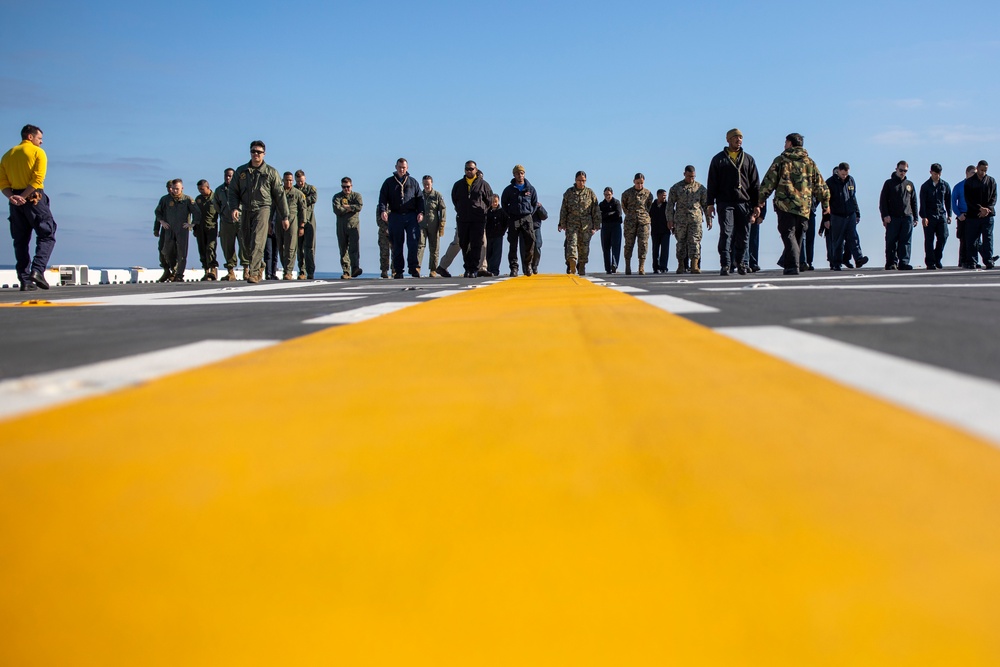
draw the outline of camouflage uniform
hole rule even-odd
[[[315,269],[316,231],[315,206],[318,200],[318,193],[316,187],[306,182],[301,188],[297,185],[293,186],[302,192],[305,197],[307,206],[304,233],[299,239],[297,255],[299,275],[314,278]]]
[[[620,202],[625,213],[624,226],[625,245],[624,252],[627,266],[631,261],[633,247],[638,240],[638,265],[641,271],[647,254],[650,225],[651,221],[649,211],[654,197],[648,189],[644,188],[638,192],[634,187],[630,187],[623,192]]]
[[[814,197],[821,202],[824,211],[829,209],[830,191],[819,169],[802,146],[787,149],[772,162],[761,183],[757,203],[762,206],[773,191],[775,196],[774,206],[778,219],[778,230],[785,247],[786,272],[798,272],[801,238],[807,227]]]
[[[429,272],[434,272],[438,268],[440,257],[440,232],[446,221],[446,204],[441,194],[436,190],[432,190],[429,194],[424,191],[424,203],[423,218],[419,225],[421,234],[418,249],[418,266],[422,265],[425,246],[430,245],[430,255]]]
[[[388,231],[388,223],[383,221],[377,207],[375,212],[378,229],[378,235],[377,237],[379,249],[380,263],[380,270],[383,277],[387,277],[390,265],[391,242]]]
[[[361,194],[352,190],[350,193],[339,192],[333,198],[333,208],[337,219],[336,228],[342,270],[343,274],[353,277],[360,275],[359,240],[360,219],[359,214],[363,207],[363,200]],[[382,223],[379,219],[379,243],[382,261],[382,270],[387,272],[389,263],[389,252],[387,223]],[[385,236],[386,243],[383,247],[382,239],[383,231]]]
[[[299,230],[304,228],[308,207],[305,195],[294,186],[283,191],[288,211],[289,228],[285,230],[282,225],[280,219],[276,220],[274,226],[283,272],[286,277],[291,275],[295,267],[298,244],[300,239]]]
[[[591,188],[587,187],[580,189],[574,185],[567,189],[563,196],[558,225],[566,231],[565,254],[567,262],[574,260],[581,269],[588,262],[590,244],[593,233],[601,228],[601,216],[597,197]]]
[[[707,191],[705,187],[696,181],[689,184],[683,180],[671,186],[668,194],[666,218],[676,238],[676,256],[681,267],[689,260],[700,260],[702,232],[702,219],[705,214]]]

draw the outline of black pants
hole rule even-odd
[[[928,218],[928,225],[923,227],[924,237],[925,261],[925,266],[935,266],[941,263],[944,246],[949,235],[948,225],[944,218],[935,218]]]
[[[719,201],[716,206],[719,221],[720,235],[718,249],[720,256],[720,265],[725,268],[731,266],[733,258],[743,258],[747,248],[751,212],[749,203],[727,202]],[[799,255],[798,250],[796,250],[796,257]]]
[[[479,272],[483,250],[483,240],[485,232],[485,221],[469,222],[458,220],[456,224],[459,238],[459,243],[463,256],[463,264],[466,274]]]
[[[19,206],[10,203],[10,228],[13,244],[17,274],[22,283],[27,282],[31,273],[35,271],[44,275],[50,257],[55,245],[55,234],[57,227],[50,210],[48,195],[39,190],[41,198],[35,205],[29,202]],[[35,234],[35,254],[32,260],[29,249],[32,232]],[[22,190],[14,190],[13,194],[21,194]]]
[[[670,238],[670,234],[669,230],[661,231],[651,232],[651,248],[653,271],[667,272],[668,266]]]
[[[511,272],[518,269],[518,247],[520,244],[521,263],[526,271],[537,264],[534,259],[535,253],[535,237],[531,217],[527,217],[510,224],[508,235],[509,250],[508,259]]]
[[[800,260],[800,245],[804,234],[809,223],[807,217],[797,215],[777,210],[777,222],[779,234],[782,240],[784,248],[783,258],[785,270],[798,272]]]

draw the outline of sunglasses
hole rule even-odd
[[[253,155],[263,155],[264,153],[264,151],[260,150],[252,150],[249,152]]]

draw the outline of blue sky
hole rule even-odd
[[[972,35],[1000,23],[998,6],[980,3],[974,19],[932,2],[611,3],[592,2],[472,3],[221,3],[35,2],[29,30],[15,30],[9,20],[0,29],[0,52],[8,66],[0,77],[0,123],[5,149],[17,143],[19,128],[29,122],[43,127],[50,166],[46,186],[59,227],[52,263],[157,267],[151,215],[168,178],[181,177],[192,196],[199,178],[218,185],[224,168],[246,163],[251,139],[266,141],[268,162],[281,171],[303,169],[320,193],[318,271],[339,271],[331,199],[342,175],[350,175],[367,203],[362,215],[362,267],[377,270],[374,212],[379,186],[402,155],[415,175],[431,174],[446,197],[467,159],[475,159],[497,192],[509,181],[511,166],[521,162],[553,217],[578,168],[587,171],[595,192],[610,184],[618,195],[641,170],[651,190],[678,182],[685,164],[694,164],[703,183],[710,157],[722,148],[726,130],[738,126],[763,175],[789,132],[798,132],[825,174],[842,160],[851,163],[862,207],[861,244],[877,266],[885,248],[877,211],[878,191],[898,160],[906,159],[917,185],[926,180],[929,163],[942,162],[946,181],[957,183],[966,164],[994,159],[1000,132],[996,68],[1000,40]],[[546,225],[542,271],[562,270],[561,239],[552,220]],[[762,265],[771,269],[781,249],[772,215],[762,229]],[[703,239],[704,265],[718,267],[716,228]],[[0,264],[13,264],[12,248],[0,243]],[[945,264],[955,264],[958,247],[951,237]],[[915,242],[914,263],[923,259]]]

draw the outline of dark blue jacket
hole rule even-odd
[[[537,192],[526,178],[523,191],[519,191],[515,185],[515,181],[511,178],[511,183],[504,190],[501,197],[501,207],[511,221],[516,220],[533,215],[538,205]]]
[[[948,183],[941,178],[936,185],[930,177],[921,187],[919,198],[919,214],[921,218],[930,219],[943,219],[952,215],[951,204],[951,189]]]
[[[423,214],[424,207],[421,183],[407,173],[401,182],[395,173],[384,181],[379,194],[378,213],[386,212],[398,214],[415,213]]]
[[[825,181],[830,191],[830,214],[842,217],[847,217],[853,214],[860,218],[860,210],[856,198],[856,185],[853,177],[849,175],[846,179],[842,180],[838,175],[834,175]]]

